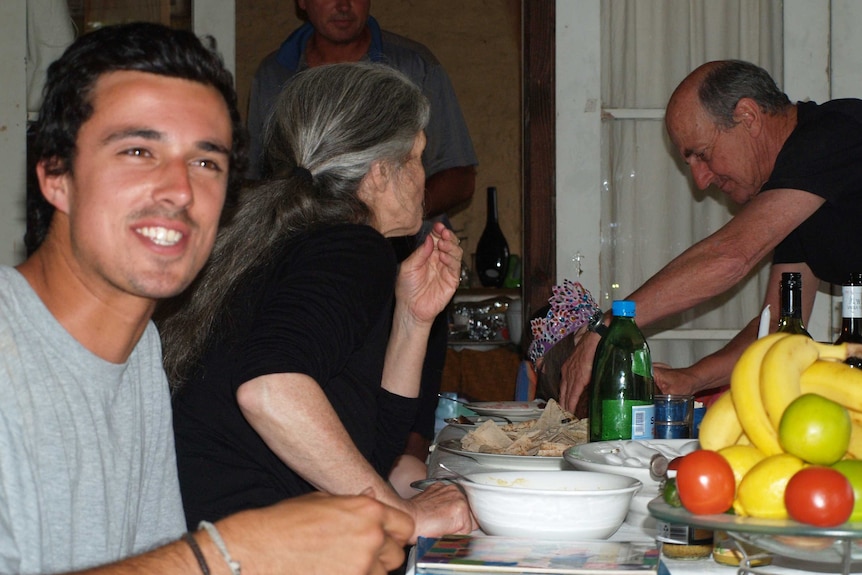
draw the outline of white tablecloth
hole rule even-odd
[[[695,560],[676,560],[662,557],[659,575],[697,575],[704,574],[733,575],[737,573],[737,568],[718,564],[711,558]],[[445,477],[451,474],[439,466],[440,461],[452,470],[465,474],[476,471],[490,471],[494,469],[480,464],[466,457],[436,449],[433,447],[428,459],[428,476],[432,478]],[[751,573],[783,575],[810,573],[841,573],[840,566],[831,564],[809,564],[788,558],[776,557],[771,565],[758,568]],[[610,539],[621,541],[649,541],[654,539],[653,534],[643,528],[624,523],[621,527]],[[459,438],[466,433],[463,429],[451,425],[442,429],[435,440],[435,444],[448,439]],[[408,564],[407,575],[415,574],[412,553]],[[852,573],[862,573],[861,567]]]

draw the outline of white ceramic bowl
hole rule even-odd
[[[633,496],[643,486],[639,480],[621,475],[583,471],[508,471],[476,473],[467,476],[475,482],[460,481],[481,528],[486,534],[541,539],[602,539],[610,537],[619,528],[627,514]]]

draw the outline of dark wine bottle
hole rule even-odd
[[[849,278],[842,288],[842,325],[841,332],[835,343],[862,343],[862,273],[851,273]],[[856,368],[862,367],[862,358],[856,357],[850,357],[844,362]]]
[[[488,187],[487,192],[487,209],[486,224],[477,246],[475,258],[476,272],[482,285],[486,287],[501,287],[507,274],[509,255],[508,245],[499,225],[498,218],[496,187]]]
[[[782,332],[805,335],[811,337],[804,325],[802,317],[802,284],[801,273],[795,272],[783,272],[780,287],[780,316],[777,331]]]

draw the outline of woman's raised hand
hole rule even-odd
[[[407,309],[416,321],[431,322],[448,304],[459,284],[463,251],[455,234],[438,221],[425,240],[401,265],[396,286],[396,298],[400,305],[406,305]]]

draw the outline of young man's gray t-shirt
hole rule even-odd
[[[160,342],[155,326],[150,323],[128,361],[121,365],[109,363],[90,353],[57,322],[26,281],[15,269],[0,266],[0,573],[57,573],[107,563],[136,554],[179,537],[185,529],[177,477],[168,385],[162,368]]]

